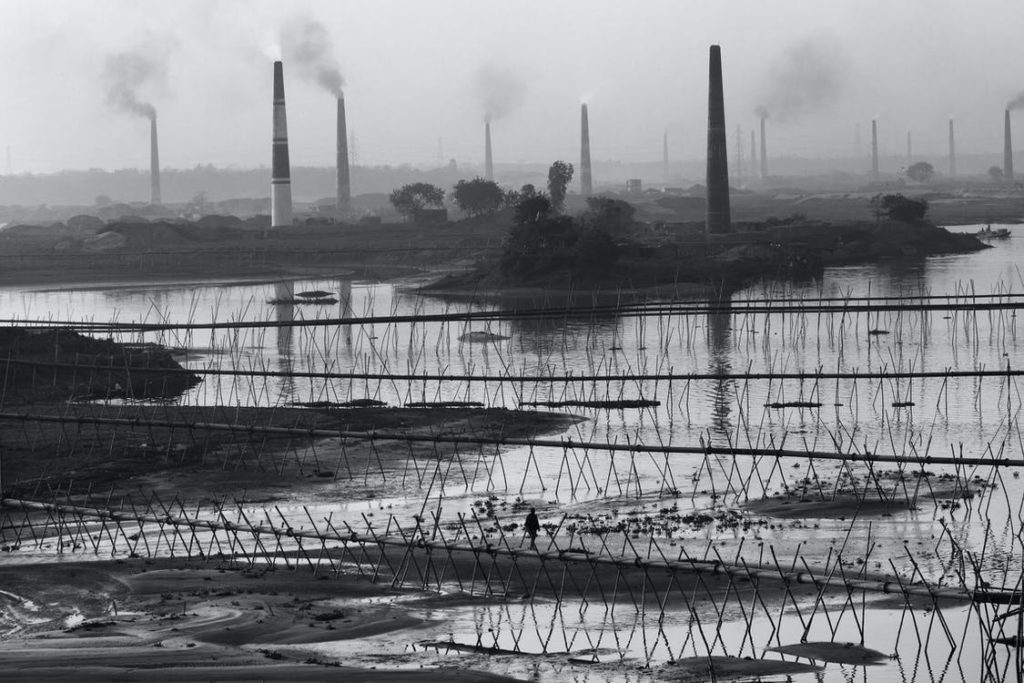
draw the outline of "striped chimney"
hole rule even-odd
[[[706,208],[706,233],[726,233],[731,231],[731,219],[726,131],[721,56],[720,46],[714,44],[710,47],[709,64],[709,87],[706,186],[707,199]]]
[[[588,105],[584,103],[581,106],[581,156],[580,171],[581,191],[582,197],[588,197],[592,195],[592,173],[590,149]]]
[[[290,180],[290,170],[283,74],[283,65],[281,61],[274,61],[273,103],[273,128],[272,147],[271,228],[291,227],[292,223],[292,202]]]
[[[346,212],[350,209],[351,201],[351,195],[350,174],[345,105],[344,95],[337,97],[337,144],[337,158],[336,162],[337,186],[337,209],[340,214]]]
[[[492,149],[490,120],[490,116],[485,119],[485,179],[490,181],[494,180]]]
[[[162,204],[160,182],[160,169],[158,143],[156,115],[154,112],[150,118],[151,150],[151,205],[157,205]]]

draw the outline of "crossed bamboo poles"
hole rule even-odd
[[[797,457],[802,458],[807,458],[809,462],[816,460],[826,460],[830,452],[811,449],[800,450],[776,448],[768,446],[738,448],[731,445],[723,446],[712,446],[710,443],[687,447],[655,445],[649,446],[637,443],[621,444],[610,444],[593,441],[574,441],[563,439],[536,440],[524,440],[520,442],[509,440],[498,441],[494,440],[481,444],[479,439],[471,437],[461,437],[458,441],[451,441],[450,443],[467,445],[471,444],[479,446],[492,446],[496,448],[504,446],[521,446],[529,448],[531,456],[533,448],[555,448],[566,454],[580,450],[586,454],[591,451],[595,452],[604,451],[611,453],[625,451],[632,455],[642,452],[655,452],[667,455],[691,455],[700,457],[700,470],[697,476],[711,476],[711,468],[721,464],[713,461],[719,456],[744,456],[749,457],[755,461],[754,467],[756,471],[758,459],[764,459],[771,465],[772,470],[769,474],[769,479],[778,467],[780,459]],[[407,581],[410,574],[417,576],[419,581],[425,585],[424,576],[433,576],[438,581],[437,586],[441,585],[441,580],[437,578],[438,574],[437,567],[429,560],[423,560],[417,555],[421,547],[424,554],[428,551],[447,556],[451,564],[450,556],[468,553],[478,558],[482,553],[491,556],[491,552],[486,545],[481,549],[478,545],[474,547],[471,542],[467,542],[469,550],[460,550],[454,549],[449,553],[434,545],[435,541],[430,541],[430,545],[422,540],[422,531],[420,537],[416,537],[416,530],[403,529],[398,525],[398,519],[390,519],[388,525],[388,530],[391,530],[391,522],[395,524],[394,531],[390,533],[388,531],[382,532],[380,538],[388,542],[377,544],[375,571],[384,571],[383,567],[387,567],[387,573],[394,578],[396,570],[404,576],[401,581],[402,585]],[[908,466],[918,467],[925,464],[946,465],[956,468],[956,477],[958,484],[963,477],[961,469],[969,467],[982,467],[994,465],[996,470],[1007,467],[1018,467],[1022,464],[1017,459],[1005,457],[992,451],[990,457],[967,458],[959,457],[955,455],[947,456],[933,456],[926,453],[922,455],[917,455],[913,452],[908,455],[896,455],[895,450],[892,454],[882,455],[874,453],[844,452],[838,452],[830,453],[835,461],[839,462],[840,467],[846,468],[852,463],[857,463],[868,466],[870,475],[872,466],[877,463],[888,462],[896,463],[902,468]],[[366,439],[366,433],[358,433],[350,435],[341,435],[337,430],[292,430],[292,428],[269,428],[271,429],[286,430],[276,432],[264,431],[264,427],[245,425],[232,425],[224,423],[212,425],[197,423],[185,423],[178,421],[166,421],[161,425],[160,421],[144,420],[132,420],[123,422],[109,422],[105,424],[122,427],[133,426],[144,428],[148,427],[165,426],[172,429],[194,430],[199,429],[227,430],[240,434],[250,435],[254,433],[269,436],[275,436],[285,438],[295,437],[295,439],[329,437],[339,438],[339,436]],[[1011,305],[1006,305],[1001,301],[988,301],[985,306],[977,306],[978,301],[976,297],[972,299],[966,296],[961,298],[965,300],[951,307],[941,308],[942,304],[933,302],[917,308],[902,306],[897,303],[891,309],[889,304],[884,304],[865,306],[851,310],[849,306],[844,304],[837,309],[831,308],[831,303],[827,306],[820,306],[816,309],[819,315],[831,315],[835,313],[842,313],[841,323],[847,314],[855,313],[857,314],[864,313],[869,316],[873,313],[877,314],[892,311],[902,311],[907,309],[916,310],[923,316],[927,316],[931,311],[944,310],[954,313],[965,312],[967,316],[973,316],[976,320],[978,312],[986,310],[995,311],[1001,316],[1001,311],[1011,311],[1016,308],[1018,302],[1014,301]],[[882,381],[894,379],[911,379],[933,377],[946,379],[965,376],[978,378],[989,377],[1006,378],[1008,383],[1011,378],[1016,376],[1016,372],[1007,368],[1007,371],[998,370],[956,371],[952,374],[942,371],[938,371],[927,373],[894,370],[891,374],[885,374],[885,371],[880,371],[870,378]],[[674,377],[678,377],[678,381],[751,381],[759,379],[765,379],[772,380],[776,378],[784,379],[777,373],[695,373],[688,375],[679,375],[671,372],[667,373],[648,373],[643,376],[651,380],[656,381],[667,378],[671,381]],[[800,330],[802,324],[801,319],[806,321],[807,310],[816,310],[812,308],[797,306],[792,307],[780,306],[772,309],[769,305],[768,309],[753,310],[753,306],[747,310],[734,308],[729,311],[736,315],[776,315],[789,316],[798,320],[790,324],[789,331],[797,330],[797,334],[801,334]],[[742,575],[725,574],[729,582],[750,580],[767,581],[769,576],[779,575],[779,581],[786,583],[787,578],[791,583],[799,585],[799,577],[786,576],[785,564],[775,561],[774,566],[769,565],[765,567],[748,567],[755,570],[765,569],[768,573],[764,576],[750,575],[749,572]],[[744,493],[752,486],[752,480],[750,472],[742,473],[737,469],[731,468],[726,471],[718,472],[716,476],[726,476],[726,489],[735,493]],[[380,372],[378,373],[361,373],[366,376],[361,379],[385,381],[401,381],[404,377],[411,381],[422,381],[423,373],[412,372],[398,375],[388,372]],[[519,566],[519,563],[525,561],[524,557],[517,554],[518,550],[511,547],[511,543],[503,541],[508,546],[507,550],[516,552],[507,552],[499,543],[497,550],[493,552],[493,556],[513,565],[513,569]],[[341,322],[346,325],[357,324],[372,324],[384,322],[389,325],[406,321],[400,316],[384,316],[382,317],[367,317],[363,319],[346,319]],[[266,546],[272,546],[273,550],[269,552],[272,559],[288,561],[289,554],[286,548],[287,544],[277,534],[270,534],[275,538],[272,543],[268,540]],[[517,375],[507,374],[509,375],[483,376],[484,381],[492,381],[499,382],[504,379],[515,378],[520,382],[545,381],[552,381],[541,374],[537,375],[535,380],[521,374]],[[587,377],[590,381],[599,382],[610,382],[616,379],[620,381],[636,381],[631,373],[627,372],[626,376],[595,373],[590,373]],[[581,557],[574,557],[572,553],[561,552],[557,558],[546,556],[537,558],[541,563],[552,562],[572,563],[581,561]],[[96,420],[102,419],[94,417],[82,417],[60,416],[62,424],[104,424]],[[673,566],[666,569],[655,564],[638,568],[642,570],[646,582],[651,572],[662,571],[668,571],[673,575],[682,569]],[[780,373],[787,376],[784,378],[802,381],[809,380],[813,381],[819,379],[816,373]],[[506,582],[508,578],[514,575],[508,570],[502,573],[500,567],[496,568],[488,564],[488,577],[487,586],[491,585],[491,574],[500,574],[506,577],[506,581],[502,581],[503,585],[512,585]],[[245,524],[248,528],[242,531],[243,534],[255,535],[256,538],[265,533],[262,529],[262,521],[259,525]],[[374,433],[368,438],[372,442],[392,437],[406,440],[407,435],[402,435],[382,433]],[[33,416],[23,415],[18,415],[8,412],[3,417],[9,421],[19,421],[23,422],[30,421]],[[813,570],[807,567],[806,574],[814,579],[809,583],[817,588],[822,570]],[[249,555],[243,551],[245,557],[250,557],[252,562],[265,561],[268,553],[265,546],[262,552]],[[828,373],[830,379],[851,379],[856,380],[865,376],[854,373],[847,373],[852,376],[843,377],[838,373]],[[363,561],[354,563],[358,566],[366,564],[366,554],[369,549],[363,538],[364,542],[360,544]],[[861,591],[869,589],[862,586],[851,588],[852,584],[844,580],[843,584],[848,592],[854,590]],[[461,313],[455,316],[450,316],[440,322],[447,322],[465,320]],[[1011,588],[1003,590],[1009,594],[1006,599],[1012,601],[1017,594],[1017,589]],[[178,326],[171,324],[162,324],[151,328],[152,330],[178,328]],[[397,553],[403,557],[406,564],[402,565],[400,561],[390,562],[393,558],[390,552]],[[707,307],[693,314],[704,314],[719,312],[716,308]],[[438,437],[428,436],[420,436],[416,438],[423,442],[438,441]],[[842,563],[832,566],[832,570],[827,563],[825,573],[840,571]],[[952,535],[947,533],[947,541],[952,547],[957,547],[957,541]],[[80,528],[75,526],[76,536],[80,542],[86,541]],[[963,585],[966,586],[973,570],[973,565],[970,570],[963,573],[964,577]],[[979,606],[991,604],[982,600],[975,600],[976,610],[988,609]],[[140,529],[146,526],[160,523],[149,520],[143,520],[140,525]],[[616,576],[620,576],[620,571],[625,571],[626,568],[612,563],[615,568]],[[337,379],[344,379],[344,373],[323,373],[327,379],[334,379],[331,374],[343,375]],[[598,566],[605,564],[602,562],[589,562],[589,554],[585,554],[588,565]],[[437,376],[428,378],[432,381],[443,381],[442,373],[437,373]],[[576,592],[580,592],[581,587],[589,585],[581,579],[580,584],[575,586]],[[426,321],[423,316],[413,316],[416,320],[409,320],[409,322]],[[836,587],[826,583],[821,593],[827,588],[831,591],[835,591]],[[63,522],[66,536],[68,529],[72,528],[67,521]],[[688,571],[693,572],[696,565],[689,561]],[[479,380],[472,379],[470,375],[465,375],[464,381],[471,382]],[[302,375],[302,379],[318,379],[311,372],[309,377]],[[571,377],[563,374],[560,378],[566,381],[572,381]],[[217,533],[232,535],[225,529],[220,529]],[[566,578],[563,572],[563,579],[559,586],[565,587]],[[295,376],[295,373],[284,372],[281,376]],[[319,325],[321,321],[309,321],[309,325]],[[647,561],[651,558],[651,547],[646,554]],[[599,580],[593,573],[588,581]],[[172,531],[170,536],[173,542],[177,531]],[[799,557],[795,556],[792,566],[796,566]],[[183,534],[189,533],[184,531],[176,537],[181,541]],[[834,322],[827,322],[825,327],[834,326]],[[237,326],[231,323],[221,325],[227,327]],[[197,325],[193,329],[204,329],[203,325]],[[278,376],[273,374],[262,375],[270,378]],[[47,420],[52,420],[55,416],[45,416]],[[65,513],[53,513],[59,518]],[[667,312],[658,314],[671,315],[676,314]],[[969,554],[961,548],[960,554]],[[483,572],[483,563],[477,569]],[[101,371],[103,370],[90,368],[89,371]],[[146,534],[139,534],[141,538],[146,539]],[[947,640],[950,636],[947,629],[943,627],[947,634]],[[474,320],[487,320],[486,316]],[[844,603],[844,612],[848,607],[847,603]],[[970,593],[973,598],[980,594]],[[677,451],[667,449],[690,449]],[[164,537],[164,548],[166,545],[167,537]],[[556,314],[551,315],[556,319],[560,319]],[[891,457],[893,460],[885,460],[884,457]],[[1004,294],[997,297],[1003,297],[1010,301]],[[236,541],[238,541],[238,534],[234,534]],[[581,473],[583,468],[582,463],[579,467]],[[705,557],[701,562],[709,562]],[[738,553],[736,558],[743,559]],[[682,315],[691,315],[683,311]],[[463,526],[463,530],[472,530]],[[457,581],[458,585],[462,585],[462,581]],[[292,548],[292,553],[299,552]],[[713,561],[712,566],[719,566]],[[983,560],[984,548],[981,552]],[[898,575],[893,567],[894,575]],[[164,533],[161,526],[161,536]],[[698,570],[697,575],[703,574]],[[796,606],[795,598],[792,603]],[[562,462],[566,462],[566,455]],[[461,438],[468,439],[462,442]],[[677,562],[681,560],[677,559],[672,561]],[[976,329],[974,337],[977,338]],[[473,583],[471,579],[471,592]],[[367,528],[372,528],[368,523]],[[387,548],[387,553],[382,549]],[[604,538],[600,542],[604,544]],[[108,537],[111,532],[107,531]],[[214,324],[221,326],[218,322]],[[565,318],[564,313],[561,319]],[[118,537],[115,531],[114,536]],[[493,550],[494,544],[490,547]],[[639,475],[637,481],[639,485]],[[422,487],[422,477],[420,483]],[[418,523],[416,528],[420,528]],[[628,537],[623,540],[628,541]],[[746,572],[747,567],[743,567]],[[702,572],[707,576],[707,572]],[[424,545],[420,546],[421,541]],[[862,579],[853,579],[858,581]],[[37,510],[36,513],[42,512]],[[572,594],[572,590],[568,594]]]

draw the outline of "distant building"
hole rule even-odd
[[[626,188],[627,192],[632,193],[641,193],[643,190],[642,184],[642,180],[638,178],[627,179]]]

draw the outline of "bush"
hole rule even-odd
[[[872,198],[871,203],[877,219],[886,216],[892,220],[903,222],[912,223],[922,220],[927,212],[928,206],[927,201],[910,199],[900,194],[878,194]]]

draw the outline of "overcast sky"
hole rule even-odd
[[[304,74],[282,41],[283,27],[319,22],[329,35],[327,50],[343,72],[350,130],[355,131],[358,163],[428,165],[442,157],[481,164],[485,93],[479,83],[482,70],[515,91],[494,123],[495,161],[575,160],[578,155],[579,103],[588,100],[594,159],[660,160],[663,131],[668,131],[673,159],[704,157],[708,45],[721,44],[731,159],[736,125],[743,127],[746,147],[759,104],[772,108],[769,139],[772,153],[816,157],[853,155],[857,123],[866,150],[872,117],[878,117],[882,153],[903,153],[907,130],[913,131],[915,156],[945,155],[948,117],[957,119],[958,152],[995,151],[1001,148],[1002,110],[1024,87],[1024,3],[1019,0],[743,0],[690,2],[685,0],[362,0],[289,2],[256,0],[0,0],[0,152],[7,146],[13,171],[47,172],[62,169],[148,167],[148,125],[145,119],[112,106],[108,98],[110,60],[124,53],[143,54],[164,70],[139,76],[138,97],[157,108],[164,167],[268,165],[270,153],[272,59],[284,57],[292,165],[333,165],[335,104],[331,95]]]

